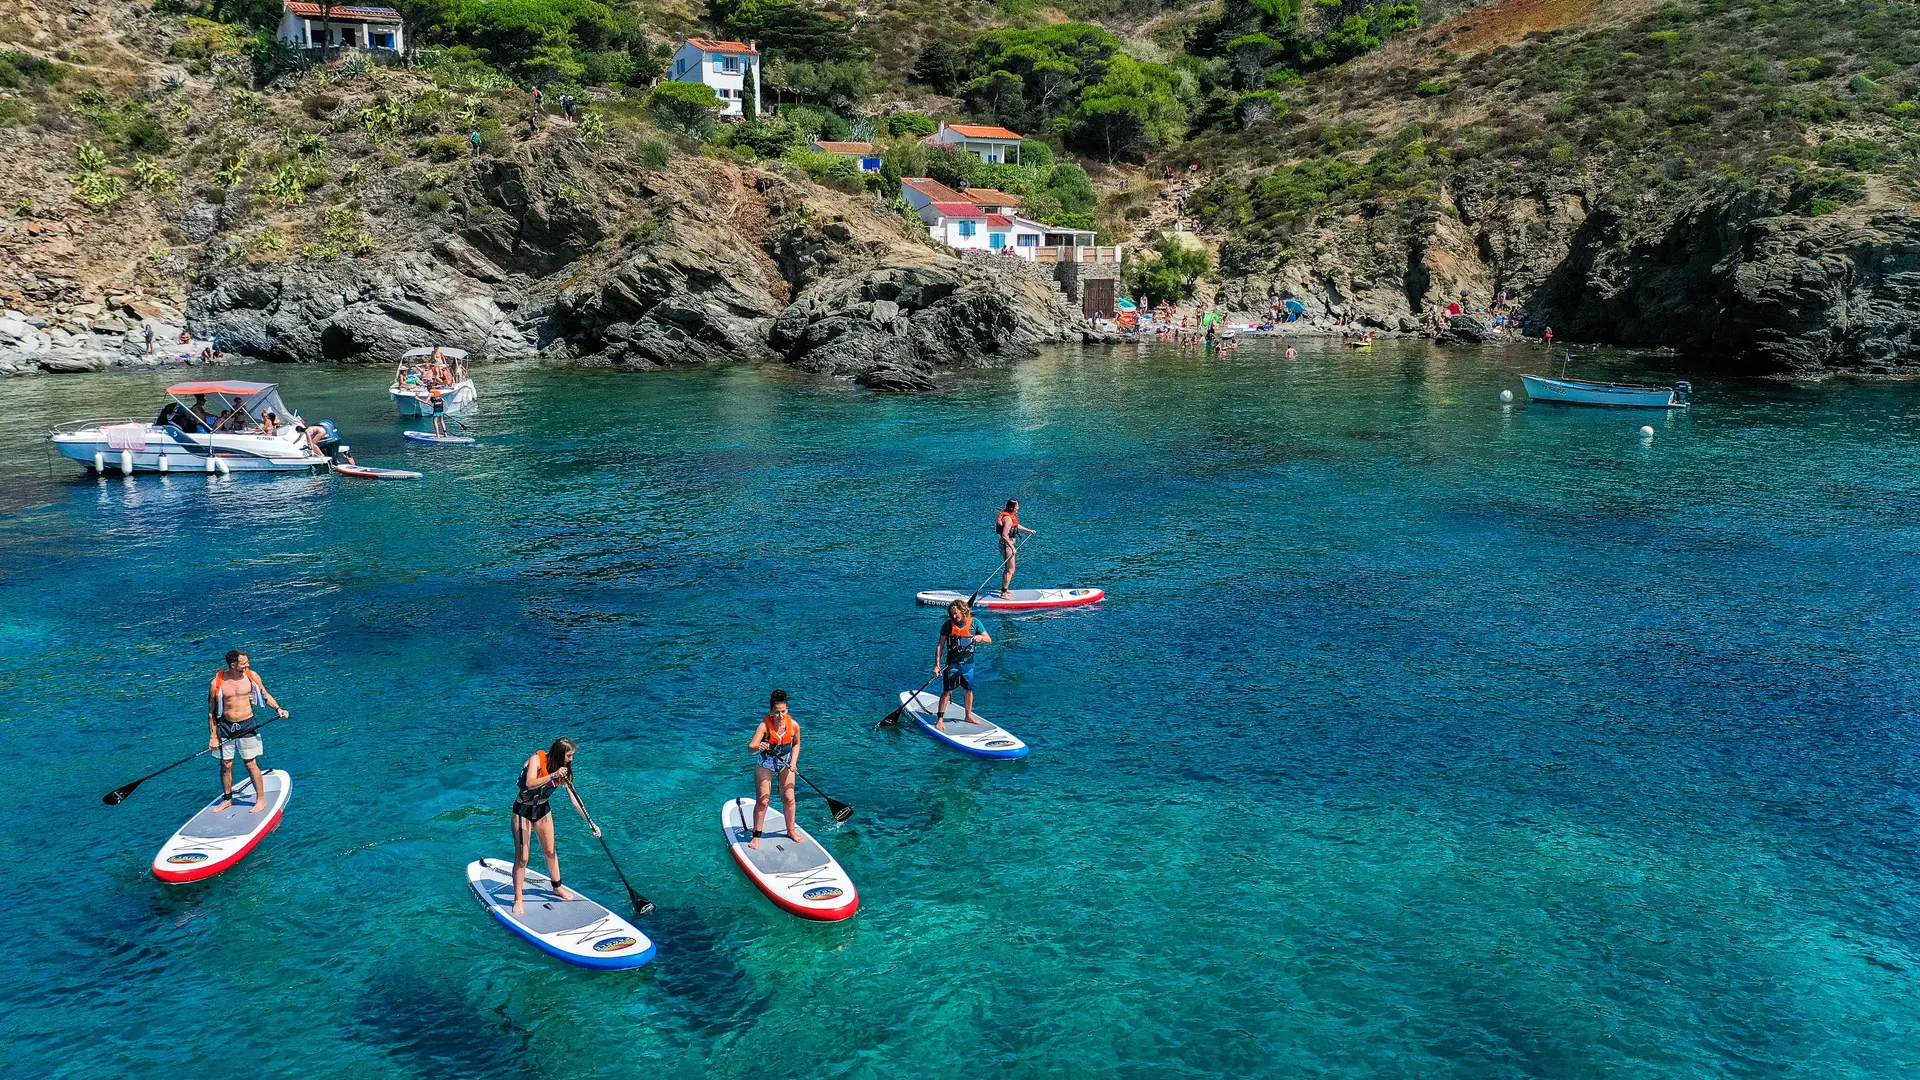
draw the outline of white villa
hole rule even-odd
[[[953,146],[971,153],[982,163],[1019,163],[1019,149],[1023,136],[1006,128],[989,125],[943,124],[937,132],[926,137],[924,141],[934,145]]]
[[[855,161],[863,173],[875,173],[880,171],[883,165],[881,151],[870,141],[838,141],[814,139],[809,142],[809,149],[848,158]]]
[[[986,209],[965,195],[929,178],[902,178],[901,196],[926,224],[931,237],[956,249],[984,251],[1039,262],[1118,262],[1122,253],[1118,246],[1096,247],[1096,232],[1049,225],[1009,213]],[[1001,199],[1001,206],[1018,206],[1018,198],[990,189],[968,189]]]
[[[761,101],[761,66],[756,42],[723,41],[689,37],[674,55],[669,78],[675,81],[704,83],[714,89],[721,101],[721,116],[742,118],[746,72],[751,71],[756,103]]]
[[[397,10],[385,7],[337,5],[323,11],[322,5],[308,0],[283,0],[283,15],[277,30],[277,37],[297,48],[338,48],[375,50],[399,53],[405,51],[403,19]],[[330,23],[331,39],[327,38],[326,30]]]

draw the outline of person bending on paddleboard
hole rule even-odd
[[[956,599],[948,607],[949,616],[942,624],[936,650],[934,673],[943,677],[943,690],[936,713],[936,728],[944,730],[945,712],[956,689],[962,690],[966,722],[973,722],[972,708],[974,693],[971,683],[975,645],[991,643],[991,637],[983,630],[976,627],[968,603]]]
[[[775,689],[770,696],[769,711],[755,730],[748,747],[755,755],[756,804],[749,847],[758,850],[766,815],[770,804],[773,779],[778,776],[788,838],[800,843],[801,833],[796,822],[795,779],[800,748],[800,727],[789,711],[788,696],[784,690]]]
[[[264,812],[269,802],[264,796],[264,779],[257,762],[263,748],[254,713],[255,705],[272,707],[280,718],[290,715],[266,689],[259,675],[251,669],[248,655],[236,648],[225,655],[226,667],[213,676],[208,697],[209,750],[218,750],[223,798],[214,809],[223,811],[233,804],[233,762],[236,755],[240,757],[252,781],[256,795],[251,813]]]
[[[528,758],[518,779],[519,791],[512,805],[511,823],[515,847],[513,914],[524,915],[523,895],[533,836],[539,835],[552,890],[564,900],[579,898],[562,884],[556,846],[550,799],[557,789],[564,787],[575,807],[597,838],[602,833],[593,823],[570,786],[573,776],[572,762],[577,748],[572,739],[563,737],[556,740],[548,750],[537,751]]]
[[[1001,597],[1005,598],[1009,596],[1017,563],[1016,550],[1021,534],[1032,535],[1036,531],[1021,525],[1018,516],[1019,502],[1010,499],[996,517],[995,530],[998,536],[1003,557],[1003,579]]]

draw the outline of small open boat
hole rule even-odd
[[[1681,381],[1669,386],[1638,384],[1607,383],[1530,375],[1521,375],[1522,381],[1531,402],[1565,404],[1659,408],[1684,408],[1688,406],[1687,396],[1691,391],[1690,384]]]
[[[389,392],[401,415],[432,416],[431,394],[427,380],[429,373],[423,368],[418,375],[398,375]],[[463,412],[477,400],[477,388],[462,366],[453,382],[440,387],[446,413]],[[447,361],[464,361],[468,355],[466,351],[455,347],[441,346],[436,350]],[[435,347],[409,349],[402,357],[409,360],[431,359],[436,351]],[[410,377],[415,378],[413,382],[405,381]]]
[[[275,384],[222,379],[175,384],[166,390],[173,398],[151,422],[135,418],[78,421],[56,427],[49,437],[58,452],[97,473],[172,472],[309,471],[328,462],[307,440],[300,417],[281,401]],[[271,434],[267,429],[269,414],[274,424]]]

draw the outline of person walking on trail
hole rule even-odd
[[[936,647],[934,673],[942,677],[942,692],[935,715],[935,727],[943,731],[946,711],[955,691],[960,690],[963,694],[964,719],[969,723],[974,722],[972,711],[974,692],[971,682],[973,674],[974,650],[977,645],[991,643],[991,637],[985,630],[976,628],[970,607],[966,601],[956,600],[948,605],[948,617],[943,621]]]
[[[1018,515],[1019,503],[1011,498],[996,516],[995,530],[998,537],[1003,558],[1003,579],[1000,594],[1003,599],[1008,597],[1011,591],[1011,585],[1017,565],[1017,548],[1021,534],[1034,535],[1036,531],[1021,525]]]
[[[213,809],[224,810],[233,804],[233,763],[236,755],[243,761],[256,793],[252,813],[264,812],[270,802],[265,796],[264,778],[257,762],[263,748],[255,714],[256,706],[271,707],[281,719],[290,715],[267,690],[260,676],[251,669],[248,654],[234,648],[225,655],[226,666],[212,677],[208,699],[209,750],[218,750],[223,798]]]
[[[749,848],[758,849],[771,798],[774,779],[778,778],[787,836],[798,844],[803,836],[796,823],[795,779],[800,749],[800,725],[790,714],[788,696],[784,690],[776,689],[770,695],[769,710],[755,730],[748,747],[755,755],[756,802]]]
[[[523,897],[526,873],[530,860],[532,838],[537,834],[540,840],[552,891],[565,901],[579,898],[563,885],[557,852],[550,800],[557,789],[565,787],[571,801],[596,837],[602,835],[599,827],[592,822],[571,786],[574,778],[573,761],[578,748],[571,738],[562,737],[555,740],[549,749],[534,752],[525,762],[518,780],[518,792],[511,808],[511,825],[515,848],[513,876],[513,914],[524,915]]]

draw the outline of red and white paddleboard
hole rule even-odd
[[[1023,611],[1055,609],[1082,606],[1101,602],[1106,595],[1103,589],[1035,589],[1013,590],[1004,597],[996,590],[982,591],[971,606],[976,609],[999,611]],[[945,606],[956,600],[966,601],[970,594],[953,590],[928,590],[916,594],[916,600],[923,605]]]
[[[798,843],[785,835],[785,819],[778,808],[768,807],[759,849],[749,848],[755,803],[751,798],[735,798],[722,805],[721,823],[732,855],[754,884],[780,908],[800,917],[832,922],[854,915],[860,902],[856,888],[837,861],[803,828]]]
[[[281,769],[264,772],[267,808],[256,814],[252,812],[257,803],[250,777],[235,785],[232,804],[223,810],[214,809],[225,797],[218,796],[196,814],[167,841],[153,859],[152,872],[161,882],[180,883],[209,878],[235,865],[280,823],[291,793],[291,776]]]

